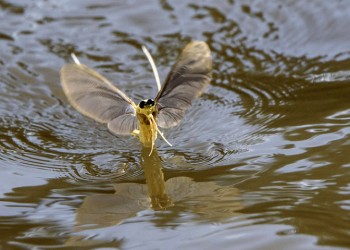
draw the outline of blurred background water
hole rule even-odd
[[[349,45],[350,1],[257,1],[253,0],[203,1],[137,0],[119,1],[106,0],[52,1],[0,0],[0,241],[3,249],[91,249],[214,249],[315,249],[350,248],[350,139],[350,50]],[[140,144],[136,138],[113,136],[104,126],[84,117],[69,105],[61,89],[58,71],[64,64],[71,61],[70,55],[73,51],[83,63],[95,69],[108,78],[136,102],[156,96],[156,85],[148,62],[140,48],[146,44],[155,59],[161,78],[165,78],[182,47],[193,39],[206,41],[211,48],[214,67],[212,82],[205,94],[195,102],[180,126],[165,131],[167,138],[174,146],[170,148],[163,140],[158,140],[157,147],[173,206],[159,211],[151,209],[148,204],[142,165]]]

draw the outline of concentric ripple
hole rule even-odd
[[[122,151],[114,149],[111,147],[106,147],[103,141],[94,140],[94,138],[84,138],[72,136],[78,128],[70,128],[61,124],[51,125],[53,124],[13,121],[6,120],[2,120],[3,128],[1,135],[1,147],[2,149],[1,160],[5,162],[8,161],[15,163],[18,167],[43,169],[45,171],[51,171],[58,172],[60,177],[67,176],[74,179],[84,181],[91,181],[95,180],[104,181],[109,181],[117,179],[131,179],[137,177],[142,174],[138,165],[139,159],[126,148]],[[69,129],[70,133],[65,133]],[[96,145],[92,147],[92,142]]]

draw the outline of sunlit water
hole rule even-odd
[[[25,1],[0,1],[0,232],[0,242],[4,249],[94,248],[151,249],[313,249],[350,248],[350,139],[350,46],[350,3],[346,1],[140,1]],[[140,144],[136,138],[113,136],[106,127],[82,116],[68,104],[60,86],[58,73],[62,65],[70,61],[70,53],[74,52],[82,62],[97,70],[113,82],[136,102],[156,96],[156,85],[149,65],[140,48],[146,44],[155,59],[162,79],[166,77],[180,50],[190,39],[205,40],[211,48],[214,67],[213,81],[204,95],[196,101],[181,124],[164,132],[174,147],[168,146],[164,141],[158,140],[157,147],[166,182],[165,187],[174,204],[163,210],[152,209],[148,199],[142,165]]]

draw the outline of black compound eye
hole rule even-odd
[[[153,106],[154,104],[154,103],[153,99],[148,99],[147,101],[147,105],[149,105]]]
[[[145,101],[141,101],[139,104],[139,106],[142,110],[143,109],[146,103]]]

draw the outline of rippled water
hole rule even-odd
[[[349,43],[350,3],[346,1],[200,1],[114,1],[110,0],[60,1],[9,1],[0,1],[0,191],[0,241],[3,249],[98,248],[123,249],[313,249],[350,248],[350,139],[350,56]],[[82,116],[68,104],[60,86],[58,73],[62,65],[70,61],[70,53],[74,52],[82,62],[97,70],[112,81],[136,102],[156,96],[156,86],[148,63],[140,48],[143,44],[149,48],[156,61],[161,78],[165,78],[179,51],[190,39],[205,40],[211,48],[214,66],[214,78],[205,94],[196,101],[180,126],[165,131],[167,138],[175,146],[171,147],[161,140],[156,143],[165,180],[164,187],[171,200],[166,209],[152,209],[146,187],[140,142],[136,138],[112,136],[106,127]]]

